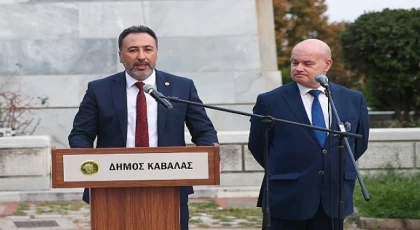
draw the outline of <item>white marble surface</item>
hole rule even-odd
[[[412,168],[415,166],[414,157],[415,154],[414,149],[414,142],[372,142],[374,143],[369,143],[369,147],[365,154],[358,160],[358,164],[361,169],[376,169],[385,168],[388,164],[395,168]]]
[[[13,148],[42,148],[46,147],[50,148],[51,145],[49,136],[14,136],[10,137],[4,137],[0,138],[0,149]]]
[[[233,186],[256,186],[261,185],[264,174],[263,172],[228,172],[230,173],[225,173],[221,174],[220,181],[221,181],[220,185]]]
[[[248,149],[247,143],[245,146],[244,144],[244,165],[245,171],[262,171],[264,170],[255,159],[251,153]]]
[[[282,76],[280,71],[269,71],[267,72],[263,72],[264,84],[265,93],[266,92],[272,90],[282,85]],[[259,93],[264,93],[262,92],[261,92]]]
[[[234,84],[235,98],[234,103],[247,103],[254,104],[258,95],[264,92],[265,79],[263,73],[247,72],[241,72],[234,75]]]
[[[60,40],[22,40],[0,41],[0,67],[0,76],[37,75],[55,75],[112,73],[116,71],[117,67],[116,53],[117,49],[114,39],[100,39],[96,40],[84,39],[62,39]]]
[[[0,149],[0,175],[8,177],[11,176],[46,176],[50,174],[50,164],[49,159],[50,151],[50,147],[35,148],[14,148]]]
[[[221,131],[249,131],[250,124],[249,117],[244,116],[240,115],[232,114],[220,111],[213,110],[207,109],[207,113],[212,121],[214,125],[216,130]],[[252,113],[252,109],[253,105],[221,105],[220,107],[239,111],[248,113]]]
[[[95,75],[38,75],[7,77],[0,77],[0,89],[7,89],[8,91],[17,93],[39,102],[39,98],[47,98],[47,107],[78,107],[86,91],[88,82],[98,79],[106,77],[108,74],[99,74]],[[175,73],[173,74],[193,79],[200,97],[205,104],[226,104],[241,103],[254,104],[258,94],[264,92],[264,85],[265,81],[264,74],[259,72],[191,72],[187,73]]]
[[[113,2],[96,2],[87,1],[79,3],[80,37],[83,38],[113,38],[118,39],[119,34],[125,29],[133,25],[145,24],[144,3],[143,1],[120,2],[115,1]]]
[[[2,4],[0,8],[0,40],[25,39],[40,39],[44,40],[65,38],[67,39],[79,37],[79,31],[78,8],[76,4],[53,3],[51,4]]]
[[[261,60],[262,64],[261,68],[264,72],[267,71],[277,71],[278,69],[277,55],[275,34],[275,30],[273,2],[272,0],[257,0],[256,3],[257,18],[258,24],[258,30],[260,45]]]
[[[19,3],[25,3],[31,1],[29,0],[0,0],[0,4],[4,4]]]
[[[67,106],[73,106],[80,102],[80,98],[77,92],[79,91],[78,82],[78,78],[73,76],[42,75],[43,76],[28,76],[0,77],[0,83],[9,91],[18,94],[28,102],[31,102],[31,107],[43,107],[50,106],[48,107]],[[46,104],[41,106],[41,99],[46,99]]]
[[[194,81],[200,97],[204,103],[209,104],[247,103],[253,104],[255,101],[258,94],[264,92],[264,82],[265,84],[264,74],[260,72],[248,71],[250,72],[200,72],[174,73],[174,74],[192,79]]]
[[[51,181],[50,176],[43,176],[41,177],[16,177],[0,178],[0,191],[30,191],[49,190],[51,187]]]
[[[153,1],[145,1],[146,24],[155,30],[158,36],[163,37],[169,37],[178,36],[182,37],[197,36],[206,36],[253,35],[257,35],[256,11],[255,1],[245,0],[234,0],[180,1]]]
[[[0,71],[0,76],[60,74],[64,75],[75,74],[109,74],[124,69],[119,62],[117,51],[117,39],[81,39],[79,40],[54,40],[50,41],[34,40],[10,41],[0,41],[0,47],[3,51],[0,55],[0,63],[3,67]],[[169,72],[254,72],[259,71],[260,64],[258,50],[258,37],[252,36],[242,36],[234,37],[229,37],[161,38],[157,68]],[[194,52],[185,52],[188,50],[194,50]]]
[[[0,77],[0,84],[3,88],[20,95],[27,100],[32,100],[32,107],[48,108],[55,107],[78,107],[86,91],[88,82],[101,78],[101,75],[37,75],[33,76]],[[46,104],[44,105],[39,104],[41,99],[46,99]]]
[[[80,33],[82,38],[116,38],[122,30],[132,25],[144,24],[152,28],[159,37],[190,36],[253,35],[257,34],[255,2],[247,0],[222,0],[180,1],[157,1],[153,1],[91,2],[79,2],[80,26]],[[107,26],[98,26],[102,24]]]
[[[249,36],[225,36],[203,37],[164,37],[159,40],[159,55],[157,68],[171,72],[212,72],[235,71],[258,71],[261,65],[260,60],[258,36],[247,35]]]
[[[242,171],[242,145],[238,144],[239,145],[221,145],[220,148],[220,157],[222,164],[222,171]]]
[[[137,1],[135,0],[2,0],[0,1],[12,2],[28,2],[39,3],[43,3],[48,2],[46,3],[53,2],[117,2],[115,1],[122,2],[128,2]],[[212,1],[210,0],[152,0],[155,1],[180,1],[178,2],[187,1]],[[240,1],[254,1],[252,0],[237,0]],[[138,1],[140,0],[136,0]],[[143,0],[145,1],[147,0]],[[1,2],[0,3],[1,5]]]
[[[420,128],[378,128],[374,129],[371,129],[369,139],[375,141],[391,141],[389,140],[398,141],[405,141],[409,140],[416,141],[420,141]]]
[[[68,136],[72,128],[74,117],[77,112],[77,109],[41,109],[39,110],[34,110],[33,112],[35,117],[40,119],[40,123],[38,127],[33,135],[49,135],[51,139],[51,146],[58,148],[69,148],[68,141]]]

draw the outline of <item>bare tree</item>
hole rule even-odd
[[[18,93],[12,92],[0,92],[0,128],[11,128],[16,131],[16,135],[32,135],[40,123],[41,118],[35,118],[32,109],[42,107],[46,107],[48,103],[48,98],[32,98]]]

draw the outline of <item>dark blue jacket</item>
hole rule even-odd
[[[95,138],[97,138],[97,148],[106,148],[110,147],[121,148],[126,148],[127,128],[127,109],[126,84],[125,71],[108,77],[90,82],[85,95],[80,105],[79,110],[75,117],[72,130],[69,136],[69,144],[71,148],[93,148]],[[168,111],[161,105],[158,106],[158,146],[185,146],[184,125],[185,123],[192,137],[192,142],[200,146],[208,146],[218,142],[217,136],[216,132],[203,107],[189,105],[181,103],[172,103],[174,106],[173,110]],[[182,99],[202,103],[192,80],[156,70],[156,78],[157,90],[166,96],[173,96]],[[181,204],[188,202],[188,195],[194,192],[190,185],[189,187],[182,187],[180,191],[181,197]],[[84,190],[83,200],[89,203],[89,198],[88,189]]]
[[[324,146],[320,146],[313,131],[307,128],[276,122],[270,133],[268,169],[269,173],[269,187],[270,191],[269,200],[271,215],[276,219],[301,220],[313,218],[321,202],[326,213],[330,216],[337,218],[338,214],[337,202],[338,198],[338,138],[330,135]],[[349,132],[363,135],[362,139],[349,138],[349,143],[356,160],[366,151],[368,145],[369,129],[368,113],[364,97],[361,93],[330,83],[333,99],[342,122],[346,122],[350,128]],[[302,123],[310,125],[310,121],[306,112],[296,83],[292,82],[269,92],[259,95],[253,111],[255,114],[268,115],[281,119]],[[343,199],[345,203],[344,214],[349,216],[353,211],[353,192],[356,178],[356,174],[345,147],[343,152],[344,160],[343,169],[344,189]],[[252,118],[248,147],[256,160],[263,166],[263,130],[259,119]],[[331,129],[338,130],[337,121],[333,115]],[[260,192],[259,203],[260,207],[264,193]]]

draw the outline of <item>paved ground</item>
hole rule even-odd
[[[82,202],[78,201],[61,203],[57,202],[16,202],[0,203],[0,230],[86,230],[90,229],[89,220],[89,207]],[[258,211],[254,210],[256,198],[220,198],[218,199],[191,199],[192,219],[190,222],[190,230],[204,229],[221,230],[243,229],[241,230],[255,230],[261,228],[255,228],[261,224],[256,225],[255,222],[251,222],[246,225],[237,218],[229,219],[229,215],[221,218],[225,220],[212,218],[212,216],[205,213],[211,209],[206,209],[204,205],[208,202],[214,204],[214,202],[217,204],[216,209],[236,210],[245,210]],[[197,215],[197,208],[202,208],[203,211],[199,210],[199,215]],[[255,211],[248,215],[254,215],[255,218]],[[349,230],[355,230],[358,228],[350,228]],[[220,220],[225,224],[221,226]],[[259,221],[260,219],[251,221]]]
[[[0,230],[86,230],[90,229],[89,221],[90,217],[89,206],[80,200],[82,190],[78,189],[53,189],[48,191],[30,191],[8,192],[0,192]],[[252,230],[261,229],[261,211],[255,207],[259,187],[239,187],[241,188],[231,187],[209,188],[204,187],[196,189],[196,193],[190,199],[190,230],[206,229],[219,230],[237,229],[248,230]],[[228,197],[226,198],[207,198],[209,197]],[[359,230],[356,228],[350,228],[349,230]]]
[[[25,230],[29,229],[36,230],[85,230],[90,229],[89,218],[89,207],[82,202],[78,201],[68,202],[63,203],[59,202],[16,202],[0,203],[0,230]],[[210,228],[214,230],[219,229],[226,229],[239,228],[245,230],[253,230],[256,228],[242,228],[244,227],[233,221],[229,223],[229,228],[221,228],[211,224],[215,221],[204,213],[202,213],[202,217],[195,216],[193,221],[190,223],[191,230],[203,228]],[[227,207],[250,208],[255,206],[255,198],[246,198],[236,199],[218,199],[214,200],[219,204],[220,208]],[[191,203],[199,204],[212,201],[208,199],[192,199]],[[194,221],[200,219],[200,222]]]

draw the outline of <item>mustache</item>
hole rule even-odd
[[[134,66],[144,65],[146,65],[150,66],[150,63],[149,63],[145,61],[139,61],[141,62],[136,62],[135,61]]]

